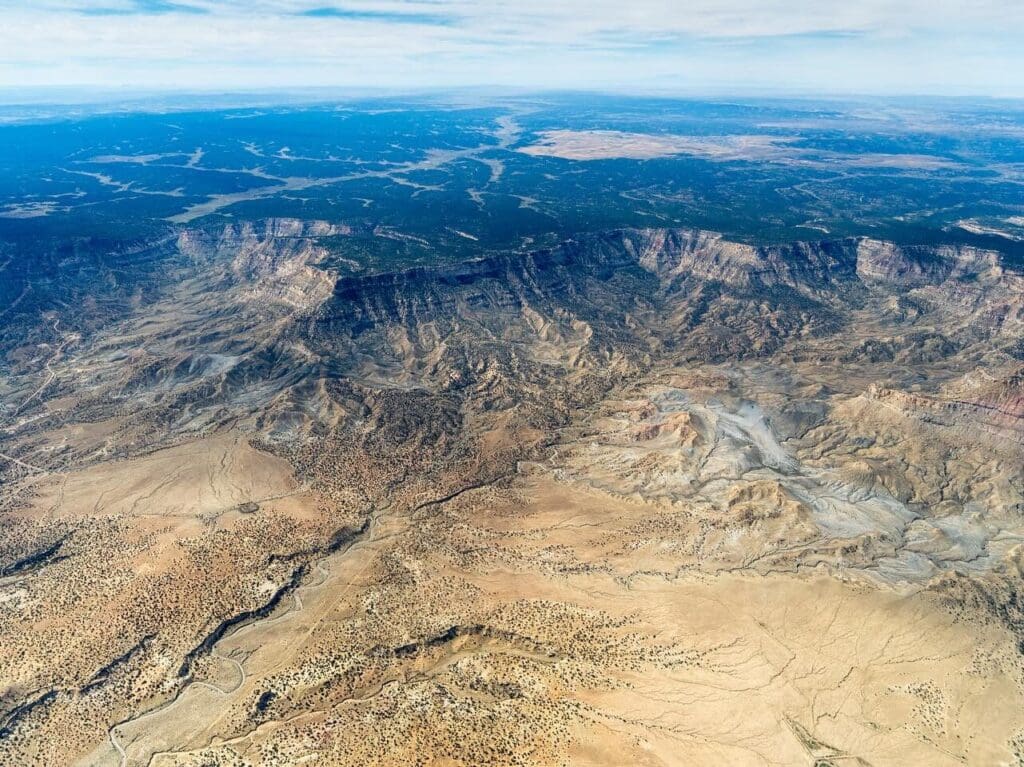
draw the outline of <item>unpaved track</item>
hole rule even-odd
[[[70,333],[63,336],[62,341],[55,350],[53,354],[44,364],[44,368],[47,373],[47,379],[20,404],[14,411],[15,416],[23,410],[26,406],[41,395],[44,390],[58,377],[52,367],[53,363],[59,359],[68,345],[79,340],[78,333]],[[58,327],[60,320],[56,319],[52,325],[54,332],[60,334]]]

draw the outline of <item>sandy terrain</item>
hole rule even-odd
[[[806,764],[825,759],[873,764],[992,764],[1012,759],[1007,743],[1021,727],[1020,667],[1004,629],[959,620],[929,595],[849,582],[822,574],[760,576],[663,572],[667,557],[636,534],[657,510],[591,491],[577,492],[540,474],[504,490],[477,491],[411,521],[383,512],[363,541],[323,561],[318,576],[275,616],[240,630],[220,643],[209,681],[193,682],[171,706],[114,729],[129,764],[274,763],[275,753],[291,764],[306,758],[327,763],[405,764],[415,753],[398,744],[410,740],[443,764],[445,757],[473,762],[513,760],[532,749],[537,763],[606,764]],[[466,726],[480,716],[517,725],[505,744]],[[81,764],[119,764],[108,742]],[[243,723],[266,692],[273,692],[257,727]]]

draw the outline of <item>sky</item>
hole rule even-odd
[[[490,86],[536,89],[594,89],[631,92],[770,91],[822,93],[966,95],[1024,98],[1024,0],[518,0],[257,0],[0,0],[0,88],[30,91],[54,87],[197,91],[254,90],[306,87],[414,89]]]

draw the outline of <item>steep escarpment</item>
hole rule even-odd
[[[788,341],[834,335],[850,324],[885,313],[890,320],[888,330],[866,343],[861,355],[868,358],[877,344],[913,345],[930,332],[921,315],[974,341],[995,335],[1007,343],[1024,324],[1020,299],[1022,275],[1004,266],[998,254],[965,248],[901,248],[893,244],[854,239],[762,247],[729,242],[712,233],[686,230],[626,230],[588,236],[537,253],[497,255],[455,265],[340,279],[317,318],[316,337],[336,346],[331,356],[357,358],[360,347],[392,350],[391,366],[436,359],[443,342],[458,333],[532,347],[549,340],[576,352],[569,360],[577,364],[585,357],[607,363],[600,350],[613,348],[621,352],[712,360],[772,354]],[[945,345],[930,343],[928,353],[952,354],[958,347],[946,339]],[[891,333],[906,328],[906,341]]]
[[[151,300],[117,309],[102,325],[83,330],[73,304],[49,320],[49,339],[38,346],[23,345],[7,353],[15,374],[4,383],[26,435],[55,419],[97,421],[113,407],[144,411],[141,419],[169,436],[257,414],[268,429],[295,436],[320,424],[337,425],[354,410],[330,394],[342,378],[381,387],[422,387],[505,409],[525,400],[541,401],[556,369],[572,373],[576,391],[601,378],[604,386],[668,360],[706,362],[766,357],[788,347],[802,355],[839,355],[850,365],[932,361],[951,358],[980,343],[1011,353],[1024,325],[1021,275],[1003,264],[998,254],[963,248],[920,249],[855,239],[763,247],[732,243],[715,234],[688,230],[624,230],[588,235],[536,253],[494,253],[462,263],[355,276],[325,270],[331,258],[324,238],[345,236],[347,227],[319,222],[271,221],[178,233],[171,254],[163,253],[164,282],[152,275]],[[42,412],[43,400],[69,396],[59,414]],[[152,428],[143,436],[120,440],[123,445],[152,440]],[[72,350],[77,361],[73,368],[65,363]],[[824,341],[841,337],[838,348]]]

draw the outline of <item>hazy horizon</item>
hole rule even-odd
[[[993,96],[982,94],[946,94],[911,91],[888,93],[814,91],[810,89],[760,88],[693,88],[683,89],[597,88],[533,88],[506,86],[479,85],[467,86],[403,88],[395,87],[307,87],[176,89],[80,86],[0,87],[0,122],[126,112],[166,112],[355,105],[381,100],[431,103],[456,108],[500,105],[520,101],[572,98],[604,98],[643,101],[653,99],[682,102],[755,104],[787,103],[812,105],[829,103],[878,107],[891,113],[925,111],[945,106],[969,108],[1024,109],[1024,96]]]

